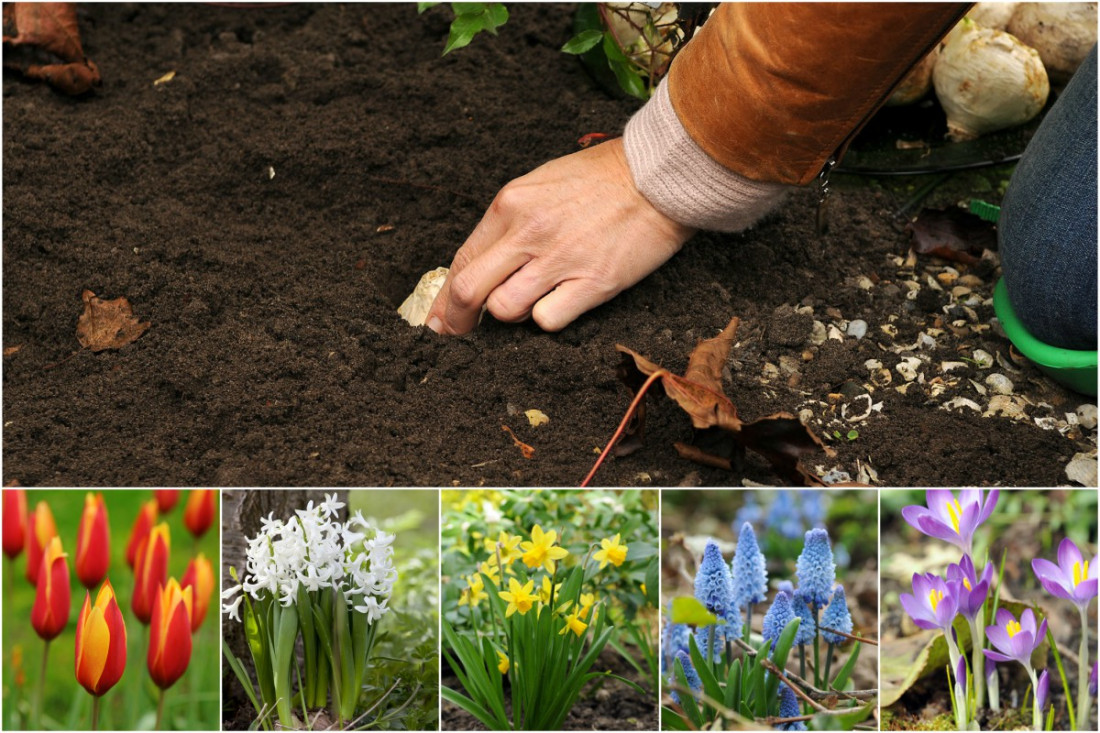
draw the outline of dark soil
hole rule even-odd
[[[584,477],[630,400],[615,376],[619,342],[679,371],[697,340],[714,335],[735,315],[744,319],[725,385],[744,419],[801,410],[818,433],[846,435],[854,425],[835,417],[870,381],[864,361],[876,357],[890,370],[906,355],[884,350],[938,327],[937,349],[922,352],[924,377],[901,395],[899,374],[872,395],[882,408],[858,426],[858,439],[836,441],[837,456],[806,459],[820,475],[832,469],[888,485],[1058,484],[1072,454],[1093,447],[1078,428],[1041,430],[1033,418],[1064,415],[1085,400],[1055,387],[1028,364],[1007,375],[1031,403],[1017,420],[937,407],[957,394],[988,404],[972,387],[999,366],[940,375],[939,362],[971,356],[975,348],[1007,357],[1008,343],[988,325],[991,306],[945,315],[953,295],[924,285],[932,259],[906,266],[907,234],[893,215],[909,194],[836,177],[828,235],[815,235],[816,192],[795,194],[779,213],[744,235],[700,235],[661,272],[557,334],[486,320],[473,335],[447,339],[403,324],[394,310],[425,270],[448,263],[501,185],[547,160],[577,150],[577,139],[588,132],[619,133],[638,102],[609,96],[560,45],[572,34],[570,8],[518,5],[498,37],[478,37],[468,48],[440,57],[451,16],[445,7],[417,16],[413,6],[299,5],[266,9],[175,5],[87,5],[81,20],[86,51],[103,72],[103,87],[77,101],[4,71],[3,217],[4,481],[32,485],[572,485]],[[671,445],[691,438],[689,420],[667,401],[649,411],[646,448],[602,467],[595,484],[734,484],[777,481],[766,464],[753,456],[733,474],[684,462]],[[136,342],[115,352],[78,351],[75,329],[85,287],[105,298],[126,297],[151,328]],[[813,321],[844,326],[856,318],[869,322],[868,336],[814,344]],[[988,299],[997,271],[984,262],[974,292]],[[551,418],[547,425],[531,428],[522,412],[536,407]],[[536,448],[526,460],[501,426]],[[904,279],[924,288],[913,301],[905,297]]]
[[[614,679],[606,679],[601,686],[588,685],[566,718],[561,730],[659,730],[656,695],[645,696],[622,682]],[[441,700],[441,730],[486,730],[485,726],[474,716],[448,701]],[[609,671],[642,686],[646,683],[628,663],[612,650],[605,647],[591,671]],[[448,665],[444,662],[442,682],[444,686],[463,692],[461,684]],[[506,714],[511,715],[511,699],[507,686],[504,693]]]

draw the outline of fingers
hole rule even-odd
[[[543,330],[551,332],[560,331],[584,313],[610,300],[619,291],[611,292],[597,288],[594,283],[588,280],[567,280],[541,298],[533,307],[531,311],[532,318]]]

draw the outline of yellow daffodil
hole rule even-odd
[[[582,618],[587,617],[596,601],[594,594],[590,593],[586,594],[582,594],[579,601],[580,609],[578,612],[578,616]]]
[[[510,661],[506,655],[498,649],[496,652],[498,656],[498,663],[497,668],[502,675],[506,675],[510,668]]]
[[[565,621],[566,625],[559,631],[559,635],[563,635],[571,630],[579,637],[583,635],[588,626],[585,622],[581,621],[576,612],[566,617]]]
[[[484,582],[480,575],[475,573],[470,575],[466,579],[468,587],[462,591],[459,601],[459,605],[468,605],[472,608],[477,607],[480,601],[488,599],[488,594],[484,592]]]
[[[485,547],[494,562],[497,554],[499,551],[501,563],[506,567],[510,566],[515,560],[520,558],[519,544],[522,538],[518,535],[510,535],[502,529],[495,540],[490,537],[486,537],[485,542]]]
[[[626,559],[629,546],[620,544],[620,534],[616,534],[613,539],[605,538],[600,541],[601,549],[597,551],[593,554],[593,559],[600,563],[599,568],[602,570],[609,562],[616,567],[621,566]]]
[[[542,604],[550,604],[551,600],[551,594],[556,595],[560,590],[562,583],[555,584],[552,588],[549,576],[543,576],[540,589],[539,590],[539,599]]]
[[[499,568],[495,563],[491,562],[482,562],[478,567],[478,571],[490,579],[495,584],[499,585],[500,581],[499,574]],[[495,558],[491,558],[493,561]]]
[[[544,533],[539,525],[535,525],[531,532],[531,541],[525,541],[520,544],[523,551],[522,560],[528,568],[543,567],[550,574],[555,573],[555,562],[569,555],[568,551],[563,548],[553,546],[557,539],[557,532],[553,530]]]
[[[508,602],[506,613],[506,618],[510,616],[517,611],[522,615],[529,611],[538,599],[538,595],[533,593],[534,587],[534,581],[530,580],[522,587],[515,578],[509,578],[509,591],[499,592],[499,597]]]

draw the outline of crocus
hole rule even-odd
[[[28,517],[26,497],[24,489],[3,489],[2,545],[4,554],[13,561],[24,549],[27,533]]]
[[[1092,697],[1096,697],[1098,688],[1098,667],[1100,663],[1094,663],[1088,679],[1088,687],[1089,693]]]
[[[805,533],[805,541],[803,550],[797,560],[796,571],[799,581],[798,589],[807,604],[820,608],[825,606],[828,602],[835,579],[835,564],[828,534],[824,529],[816,528]]]
[[[793,691],[786,684],[781,682],[778,689],[779,701],[779,718],[786,718],[800,717],[802,715],[797,698]],[[785,723],[780,723],[776,729],[788,731],[807,731],[806,723],[802,721],[792,721]]]
[[[27,563],[25,572],[27,580],[32,584],[37,585],[38,572],[41,566],[45,551],[51,540],[58,535],[56,525],[51,511],[47,502],[39,501],[28,519],[28,531],[26,536]]]
[[[942,630],[946,635],[950,632],[953,621],[958,612],[960,581],[947,581],[929,572],[928,574],[914,574],[912,581],[913,594],[900,594],[900,601],[904,609],[918,627],[930,630]]]
[[[988,640],[996,647],[996,651],[987,649],[983,653],[990,659],[999,662],[1017,661],[1030,671],[1031,667],[1030,660],[1033,652],[1042,642],[1046,632],[1047,622],[1045,618],[1037,628],[1033,611],[1029,608],[1025,608],[1018,621],[1007,608],[999,608],[996,617],[996,625],[986,627]]]
[[[154,492],[159,512],[164,513],[170,512],[177,504],[181,493],[179,489],[157,489]]]
[[[105,581],[98,592],[93,606],[88,590],[76,627],[75,656],[75,673],[78,682],[92,695],[101,696],[119,681],[125,669],[127,654],[127,635],[123,616],[120,610],[110,581]]]
[[[126,552],[126,562],[132,570],[135,566],[137,551],[143,540],[147,537],[157,520],[158,514],[157,503],[155,499],[151,499],[143,504],[133,524]]]
[[[150,623],[158,590],[168,580],[167,571],[170,543],[169,526],[162,522],[154,527],[138,547],[135,562],[135,583],[131,606],[136,617],[144,624]]]
[[[193,604],[192,588],[182,589],[173,577],[166,585],[161,584],[154,593],[147,664],[150,675],[156,685],[163,690],[173,685],[186,670],[190,660],[192,647],[191,628],[191,617]]]
[[[843,586],[838,586],[835,590],[831,599],[821,619],[821,626],[830,629],[845,633],[850,634],[853,628],[853,624],[846,600],[846,595]],[[842,644],[846,641],[845,637],[830,631],[822,630],[822,637],[830,644]]]
[[[37,634],[46,641],[50,641],[59,635],[68,623],[70,612],[71,593],[69,568],[60,538],[54,535],[47,545],[40,564],[36,594],[31,615],[31,623]]]
[[[1046,669],[1039,676],[1037,689],[1035,693],[1035,703],[1040,711],[1045,711],[1049,698],[1049,675]]]
[[[76,574],[83,585],[89,590],[99,584],[105,577],[110,563],[110,534],[106,507],[102,494],[93,494],[89,492],[85,498],[85,504],[78,530],[77,545],[75,562]]]
[[[1058,564],[1042,558],[1032,559],[1032,568],[1043,587],[1051,594],[1072,602],[1080,607],[1087,607],[1092,598],[1097,597],[1098,585],[1098,564],[1096,554],[1090,560],[1086,560],[1075,543],[1067,537],[1060,544],[1058,550]]]
[[[688,653],[684,651],[681,651],[676,654],[676,662],[679,662],[684,674],[684,678],[694,695],[698,695],[702,690],[702,682],[694,666]],[[673,689],[670,693],[671,698],[678,704],[680,704],[680,697],[677,691]]]
[[[734,600],[737,606],[742,608],[750,604],[763,602],[766,598],[767,584],[767,575],[765,559],[760,550],[751,524],[744,521],[739,532],[737,546],[731,569],[733,578]]]
[[[775,645],[786,626],[796,618],[792,605],[790,596],[783,592],[779,592],[776,596],[763,621],[763,639],[771,641],[770,649],[774,650]]]
[[[926,492],[926,506],[913,505],[902,508],[902,515],[906,522],[924,534],[952,543],[968,555],[972,554],[973,534],[977,527],[989,518],[998,500],[999,490],[993,489],[987,497],[982,489],[963,489],[957,499],[951,490],[933,489]]]
[[[185,526],[194,537],[198,538],[205,534],[212,525],[215,513],[216,492],[211,489],[195,489],[190,491],[184,511],[183,521]]]
[[[190,561],[180,583],[181,587],[185,589],[189,587],[193,589],[193,599],[192,632],[197,631],[204,621],[215,582],[212,565],[202,552]]]
[[[993,570],[992,564],[987,564],[981,578],[977,577],[975,567],[969,555],[964,555],[959,562],[948,566],[947,571],[947,580],[960,583],[958,612],[972,620],[978,613],[987,597],[992,582]]]

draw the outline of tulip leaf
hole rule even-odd
[[[714,614],[708,611],[704,605],[694,597],[680,597],[673,599],[670,617],[672,623],[686,624],[692,626],[709,626],[724,622]]]

